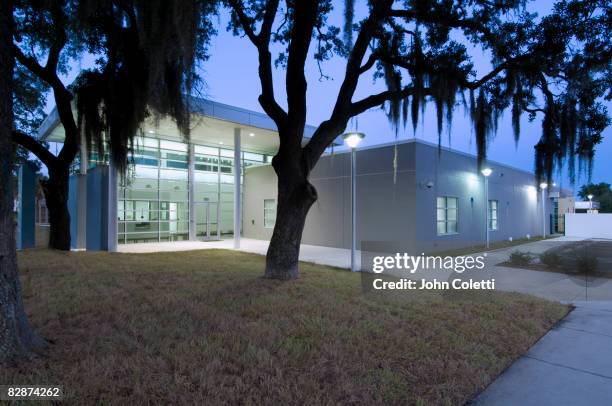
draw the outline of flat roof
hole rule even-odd
[[[434,143],[419,138],[413,137],[413,138],[378,144],[361,147],[357,150],[365,150],[382,148],[405,144],[416,143],[447,152],[463,156],[476,160],[477,156],[474,154],[457,150]],[[534,172],[519,168],[510,165],[487,159],[486,162],[490,164],[525,173],[530,175],[535,176]],[[342,153],[350,153],[349,149],[335,152],[333,154]],[[325,154],[330,156],[330,153]]]

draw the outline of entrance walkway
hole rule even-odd
[[[550,331],[522,357],[512,365],[472,402],[477,405],[605,405],[612,405],[612,302],[575,302],[576,308],[557,326]]]
[[[148,243],[124,244],[118,245],[118,252],[127,253],[141,253],[164,252],[184,251],[208,249],[233,249],[233,239],[227,239],[218,241],[187,241]],[[309,245],[302,244],[300,251],[300,260],[317,264],[345,268],[350,268],[350,250],[337,248]],[[269,242],[264,240],[241,238],[241,244],[240,251],[265,255],[268,248]],[[357,259],[359,264],[359,254]]]

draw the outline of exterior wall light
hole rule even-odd
[[[485,212],[485,229],[486,249],[489,249],[490,245],[489,230],[489,208],[488,185],[488,178],[492,173],[492,168],[484,168],[480,171],[485,178],[484,187],[485,200],[484,204]]]
[[[365,133],[355,132],[350,132],[352,133],[347,133],[343,135],[343,138],[345,142],[351,149],[355,149],[365,137]]]
[[[543,182],[539,185],[541,189],[542,216],[542,230],[543,232],[542,237],[545,238],[546,236],[546,214],[545,195],[545,191],[548,186],[548,184],[544,182]]]

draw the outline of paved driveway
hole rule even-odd
[[[582,281],[564,274],[541,272],[496,266],[492,268],[498,289],[516,291],[573,304],[576,308],[477,397],[472,403],[480,405],[612,405],[612,279],[594,280],[588,286]],[[570,242],[563,239],[540,241],[520,246],[520,250],[540,253],[554,246]],[[498,263],[504,260],[514,248],[489,253],[489,263]]]
[[[575,310],[571,313],[558,325],[550,331],[522,357],[517,361],[472,402],[479,405],[612,405],[612,302],[577,302]]]

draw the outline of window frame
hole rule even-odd
[[[489,199],[487,203],[487,229],[490,231],[497,231],[499,228],[499,200],[495,199]],[[492,204],[495,201],[495,208],[493,211]],[[495,222],[495,228],[492,227],[494,220]],[[495,212],[495,218],[493,218],[493,212]]]
[[[454,196],[436,196],[436,232],[437,236],[444,236],[455,235],[459,234],[458,220],[459,214],[459,201],[458,197]],[[449,210],[455,210],[455,220],[449,220]],[[450,209],[448,204],[449,199],[454,199],[455,203],[455,207],[451,208]],[[445,232],[441,233],[439,231],[439,224],[443,222]],[[444,210],[444,218],[440,219],[438,215],[439,210]],[[449,223],[455,223],[454,231],[449,231]],[[439,199],[444,199],[444,206],[438,206]]]
[[[263,228],[266,229],[273,229],[276,221],[277,201],[276,199],[263,199]],[[269,215],[270,212],[272,212],[274,217],[273,216],[273,221],[271,225],[268,225],[267,221],[265,220],[270,220],[267,215],[266,212]],[[266,207],[266,202],[272,202],[273,204],[273,208],[270,208]]]

